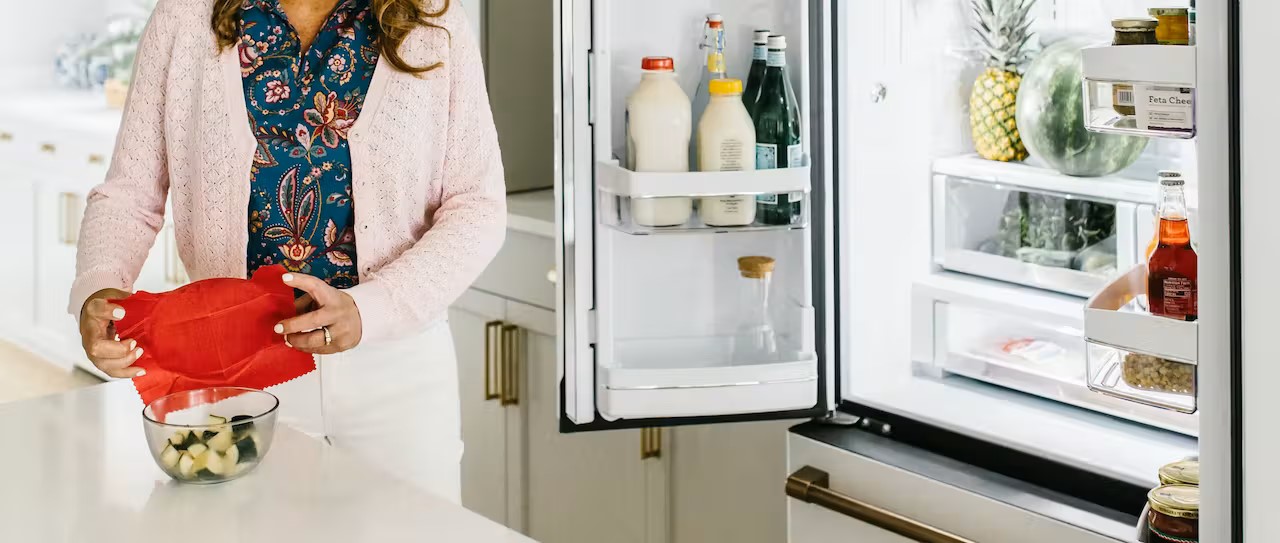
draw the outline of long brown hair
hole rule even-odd
[[[394,68],[408,73],[421,74],[444,65],[438,61],[430,65],[420,66],[410,65],[400,54],[400,48],[410,32],[420,27],[434,28],[448,31],[433,21],[446,13],[450,6],[450,0],[444,0],[438,10],[430,11],[422,6],[422,0],[370,0],[371,11],[374,16],[380,52]],[[240,40],[240,12],[243,0],[215,0],[211,23],[220,49],[235,46]]]

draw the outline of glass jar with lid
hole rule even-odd
[[[769,307],[769,295],[771,281],[776,262],[773,258],[765,256],[746,256],[738,259],[738,266],[741,279],[739,308],[740,322],[733,340],[732,351],[732,359],[734,364],[750,364],[776,361],[778,357],[778,347]]]
[[[1112,45],[1117,46],[1142,45],[1152,45],[1159,44],[1155,33],[1159,22],[1155,19],[1138,17],[1140,18],[1119,18],[1112,21],[1114,33]],[[1132,85],[1122,84],[1112,84],[1112,97],[1113,109],[1118,113],[1129,116],[1136,115],[1136,110]]]
[[[1186,543],[1199,541],[1199,528],[1198,523],[1200,503],[1199,486],[1172,484],[1158,487],[1148,492],[1149,510],[1147,517],[1150,543]]]
[[[1189,18],[1190,10],[1184,7],[1163,7],[1159,8],[1149,8],[1148,13],[1159,22],[1155,30],[1158,43],[1164,45],[1188,45],[1190,41]]]
[[[1181,484],[1198,486],[1200,478],[1199,469],[1199,462],[1196,460],[1183,460],[1164,465],[1160,468],[1158,473],[1159,479],[1162,485],[1173,484]]]

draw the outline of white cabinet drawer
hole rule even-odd
[[[490,265],[473,284],[474,288],[528,304],[548,309],[555,309],[555,287],[556,273],[554,239],[516,231],[508,230],[503,247]]]

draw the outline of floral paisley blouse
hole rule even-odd
[[[245,0],[242,9],[242,38],[239,47],[242,77],[248,112],[257,143],[252,163],[248,223],[247,273],[251,274],[259,267],[278,263],[290,270],[313,275],[338,288],[350,288],[358,283],[352,188],[352,174],[348,132],[360,114],[378,59],[377,36],[368,0],[342,0],[324,24],[304,57],[298,36],[277,0]]]

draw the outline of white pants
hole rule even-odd
[[[460,427],[460,412],[456,356],[448,323],[443,321],[415,336],[359,346],[345,353],[317,356],[317,371],[296,380],[267,389],[281,398],[279,420],[316,437],[325,436],[332,445],[353,453],[389,474],[456,503],[461,499],[460,464],[463,452]]]

